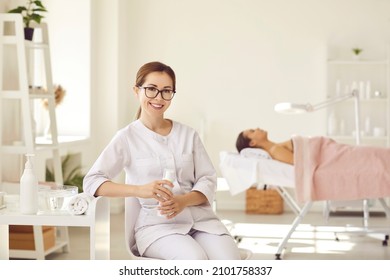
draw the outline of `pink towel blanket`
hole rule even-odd
[[[381,198],[390,196],[390,149],[381,147],[354,146],[338,143],[331,139],[323,137],[315,137],[309,138],[305,137],[293,136],[294,152],[295,180],[297,193],[297,200],[301,202],[323,200],[351,200]]]

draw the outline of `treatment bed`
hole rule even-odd
[[[373,199],[378,199],[385,212],[388,219],[390,218],[390,209],[383,198],[390,197],[390,149],[362,147],[353,147],[337,143],[330,139],[322,137],[307,138],[298,136],[293,138],[294,146],[294,166],[271,159],[267,153],[260,149],[247,148],[238,153],[224,151],[220,153],[220,171],[228,183],[231,194],[235,195],[253,186],[261,186],[265,185],[277,189],[284,200],[297,215],[291,225],[290,229],[279,245],[275,255],[277,259],[281,259],[281,255],[290,238],[315,201],[345,201]],[[382,233],[386,236],[382,244],[386,246],[390,231],[390,227],[380,228],[369,228],[366,220],[362,228],[347,231],[347,233]],[[293,188],[295,192],[295,199],[287,192],[286,188]],[[350,166],[346,166],[351,157],[353,162]],[[364,208],[364,213],[368,212],[368,208]],[[364,214],[364,219],[368,218],[368,214]],[[361,164],[364,171],[359,170]],[[355,158],[357,153],[361,158]],[[367,163],[373,165],[368,168]],[[365,202],[364,207],[368,207]]]
[[[231,195],[235,195],[245,191],[249,188],[254,186],[263,188],[263,186],[276,189],[294,213],[298,215],[300,213],[301,209],[294,199],[285,188],[294,188],[294,166],[271,159],[267,153],[260,149],[254,149],[248,148],[243,150],[241,154],[234,152],[221,151],[220,156],[220,169],[222,176],[226,179]]]

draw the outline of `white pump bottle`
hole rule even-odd
[[[163,180],[167,180],[173,183],[175,181],[176,177],[176,173],[174,169],[164,169],[163,178]],[[167,188],[171,189],[170,187]]]
[[[171,182],[172,184],[175,181],[176,177],[176,173],[174,169],[166,169],[168,168],[164,169],[163,178],[161,179],[166,180],[167,180]],[[171,190],[172,192],[172,188],[171,187],[164,184],[163,186],[166,188]],[[162,215],[158,210],[157,215],[162,217],[165,215]]]
[[[38,182],[37,178],[34,173],[32,160],[31,159],[35,154],[26,154],[27,160],[25,164],[25,168],[21,177],[20,182],[20,208],[21,214],[33,215],[37,214],[38,210]]]

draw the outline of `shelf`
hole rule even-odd
[[[92,225],[94,221],[94,215],[72,215],[65,211],[60,214],[50,214],[46,212],[40,211],[35,215],[22,215],[18,212],[14,212],[8,211],[5,207],[5,209],[0,210],[0,215],[2,223],[14,225],[35,225],[58,226],[79,226],[79,227]]]
[[[29,92],[29,97],[32,98],[49,98],[53,98],[55,97],[54,93],[50,93],[46,90],[41,87],[33,87],[33,89],[30,85]]]
[[[85,136],[58,136],[58,145],[53,144],[51,138],[43,136],[35,138],[36,144],[35,142],[35,147],[37,151],[46,150],[53,150],[58,149],[62,147],[70,147],[76,145],[82,144],[89,140],[89,137]],[[1,152],[11,154],[23,154],[28,153],[29,150],[26,146],[18,144],[13,145],[3,145],[1,148]]]
[[[39,153],[43,156],[47,150],[52,154],[54,178],[57,183],[63,182],[63,178],[60,151],[60,146],[65,145],[71,146],[86,138],[67,137],[57,138],[57,122],[55,106],[55,97],[51,64],[47,24],[43,22],[35,27],[42,29],[42,42],[24,41],[23,20],[21,14],[0,14],[0,22],[2,27],[6,21],[13,27],[15,35],[8,36],[5,29],[0,30],[0,51],[0,57],[6,55],[2,46],[6,45],[15,49],[15,55],[11,57],[5,66],[0,61],[0,66],[6,69],[12,64],[15,69],[15,89],[6,90],[3,79],[0,79],[0,98],[5,98],[17,100],[21,104],[12,104],[6,119],[7,122],[11,121],[15,122],[15,130],[19,129],[19,133],[8,135],[12,140],[5,143],[0,139],[0,146],[1,158],[5,154],[12,154],[12,164],[0,161],[0,183],[4,190],[3,166],[7,165],[7,169],[16,171],[21,168],[22,164],[15,163],[18,161],[23,162],[20,155],[28,153]],[[0,212],[0,220],[8,224],[53,225],[59,226],[78,225],[91,225],[91,220],[87,217],[76,217],[64,216],[58,222],[59,216],[38,215],[30,216],[13,213],[6,213],[3,208]],[[34,122],[33,99],[49,99],[48,105],[50,132],[53,138],[34,138],[35,127]],[[45,81],[42,87],[29,86],[29,78],[34,77],[34,71],[41,71]],[[41,70],[35,69],[34,65],[38,58],[35,54],[38,49],[42,54],[43,61]],[[46,166],[44,161],[35,164],[36,173],[40,172],[42,178]],[[64,233],[65,240],[60,240],[56,238],[61,247],[70,245],[66,227]],[[25,250],[19,250],[18,254],[23,258],[32,253]],[[17,176],[15,172],[8,176],[7,180],[15,181]],[[8,234],[8,228],[0,226],[1,235]],[[39,247],[43,247],[42,237],[38,235],[37,237]],[[43,248],[36,248],[36,252],[42,252]],[[2,123],[0,121],[0,132],[2,129]],[[0,253],[1,257],[7,255]],[[40,254],[34,256],[41,258]],[[18,108],[12,111],[13,107]]]
[[[32,93],[28,95],[30,96],[28,97],[35,99],[41,99],[39,98],[45,99],[54,98],[54,95],[52,94],[46,93],[34,94],[36,93]]]
[[[378,48],[373,48],[367,51],[367,57],[373,59],[353,59],[352,53],[348,56],[334,56],[326,61],[326,75],[327,95],[328,99],[337,96],[337,93],[348,92],[352,89],[358,89],[360,93],[359,106],[355,106],[355,99],[344,100],[326,110],[327,132],[344,132],[344,135],[328,135],[329,137],[341,142],[353,145],[356,143],[356,137],[352,132],[357,130],[355,116],[357,108],[359,110],[360,124],[359,129],[362,133],[360,137],[360,144],[382,147],[388,147],[390,143],[390,45],[386,44],[386,53],[382,53]],[[343,46],[336,47],[341,50]]]
[[[9,257],[12,258],[35,259],[36,257],[36,250],[26,250],[14,249],[10,249],[9,253]],[[46,256],[58,250],[63,248],[68,245],[66,241],[57,241],[56,239],[56,242],[54,246],[44,251],[44,256]]]
[[[23,91],[19,90],[4,90],[0,92],[0,94],[1,98],[8,99],[21,99],[24,95],[25,94]],[[42,90],[39,91],[35,90],[29,90],[29,97],[33,99],[46,98],[54,98],[54,94],[49,93]]]
[[[26,48],[33,49],[48,49],[49,47],[49,45],[44,43],[37,43],[25,40],[25,42]]]
[[[364,99],[360,98],[359,101],[361,103],[386,103],[388,100],[388,98],[374,98]],[[346,100],[343,101],[343,103],[355,103],[355,99],[351,99],[353,98]],[[330,98],[329,98],[327,99],[332,99]]]
[[[64,146],[72,146],[72,145],[84,143],[89,140],[89,137],[85,136],[74,136],[66,135],[68,136],[61,135],[59,136],[58,137],[58,142],[61,147]],[[51,139],[51,138],[43,136],[38,136],[40,137],[36,137],[36,144],[39,145],[50,145],[52,140]]]
[[[346,60],[328,60],[328,64],[337,65],[382,65],[384,66],[388,64],[389,62],[386,60]]]

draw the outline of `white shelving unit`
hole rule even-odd
[[[329,98],[344,94],[354,89],[359,90],[360,102],[360,128],[361,144],[379,146],[390,147],[390,88],[390,66],[389,49],[384,59],[362,60],[329,59],[327,63],[327,97]],[[355,144],[355,127],[354,100],[352,99],[339,103],[327,109],[327,135],[340,142],[351,144]],[[331,114],[334,118],[332,122]]]
[[[372,59],[346,59],[343,57],[333,57],[329,54],[332,58],[327,61],[327,98],[331,98],[348,93],[354,89],[359,90],[360,124],[360,145],[365,145],[385,147],[390,147],[390,50],[388,45],[383,51],[371,50],[374,52],[369,54],[370,50],[365,50],[367,58],[371,55]],[[356,144],[355,117],[355,100],[350,99],[327,108],[327,135],[339,142],[349,144]],[[344,208],[348,210],[363,210],[366,217],[368,213],[368,209],[381,211],[384,209],[374,201],[368,201],[340,202],[328,202],[326,211],[339,208]]]
[[[19,182],[9,182],[3,169],[12,162],[5,163],[5,159],[16,158],[15,162],[19,162],[20,175],[24,164],[24,154],[29,153],[38,155],[43,151],[50,151],[52,154],[55,179],[56,183],[62,184],[63,180],[55,110],[55,97],[52,79],[51,62],[47,23],[34,26],[42,31],[42,40],[38,42],[24,40],[23,23],[21,14],[0,14],[0,56],[13,58],[10,64],[16,66],[15,71],[17,77],[12,78],[17,82],[11,83],[3,78],[8,74],[4,64],[0,64],[0,155],[0,176],[1,190],[12,193],[18,193],[19,187]],[[35,251],[27,252],[20,250],[10,250],[10,257],[43,259],[48,254],[58,249],[69,250],[69,244],[68,232],[66,227],[57,227],[57,233],[58,239],[54,248],[44,251],[42,238],[42,228],[39,224],[34,226]],[[48,100],[48,110],[50,122],[50,140],[42,143],[37,142],[32,107],[33,102],[43,98]],[[35,56],[35,51],[40,51],[43,59],[43,72],[45,79],[44,90],[36,90],[33,84]],[[13,122],[12,130],[7,130],[9,121]],[[3,112],[13,112],[12,118]],[[13,110],[2,110],[12,106]]]

